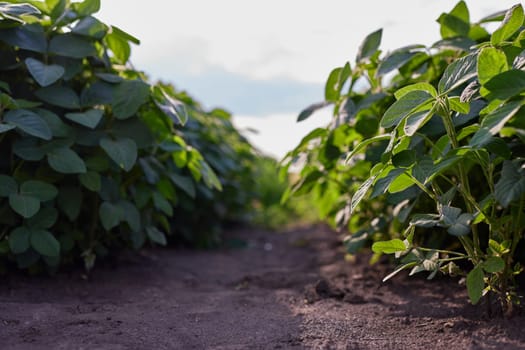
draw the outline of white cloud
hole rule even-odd
[[[193,70],[196,74],[202,71],[202,65],[209,64],[252,78],[264,80],[285,77],[307,82],[323,82],[330,69],[354,58],[358,45],[366,35],[380,27],[384,27],[383,48],[389,49],[414,43],[430,44],[439,38],[439,27],[435,20],[441,12],[448,11],[456,4],[457,0],[405,0],[401,1],[379,0],[356,1],[342,0],[315,1],[293,0],[273,0],[257,1],[235,0],[151,0],[137,12],[137,0],[107,0],[102,3],[101,18],[111,24],[115,24],[142,38],[142,46],[134,49],[133,59],[136,64],[146,70],[155,65],[161,57],[169,57],[175,65],[183,65],[184,69]],[[517,0],[467,0],[473,21],[484,15],[513,6]]]
[[[143,44],[133,49],[132,62],[140,69],[153,74],[154,78],[172,81],[181,88],[192,86],[189,92],[197,91],[196,97],[206,104],[215,97],[237,95],[244,100],[234,99],[217,103],[227,109],[242,110],[241,106],[260,104],[266,100],[273,105],[280,106],[278,99],[285,100],[294,94],[285,93],[275,98],[268,91],[273,85],[268,83],[266,92],[259,90],[254,94],[238,94],[238,89],[255,89],[251,84],[254,79],[272,81],[282,78],[286,81],[305,82],[323,84],[331,69],[354,59],[358,46],[367,34],[379,28],[384,27],[381,49],[387,50],[415,43],[429,45],[439,39],[439,26],[435,21],[439,15],[452,9],[458,0],[401,0],[365,0],[361,1],[339,0],[314,1],[310,0],[266,0],[262,1],[230,0],[150,0],[146,2],[135,0],[103,0],[99,17],[106,23],[116,25],[140,38]],[[329,113],[325,111],[315,115],[305,122],[295,123],[297,113],[275,113],[264,116],[239,115],[233,119],[239,127],[253,127],[261,132],[257,135],[248,135],[254,144],[274,156],[281,157],[296,145],[304,135],[314,128],[328,123]],[[511,7],[518,0],[466,0],[474,21],[488,14]],[[218,72],[230,78],[230,82],[220,83],[209,74]],[[174,80],[182,71],[185,77],[181,84]],[[241,82],[235,86],[231,81]],[[311,99],[308,103],[319,102]],[[252,107],[250,114],[256,113]]]
[[[239,128],[252,144],[267,154],[281,160],[289,150],[291,150],[297,146],[303,137],[312,130],[318,127],[325,127],[329,122],[331,118],[331,112],[330,108],[326,108],[315,113],[308,119],[299,123],[296,122],[297,114],[273,114],[262,117],[246,116],[234,116],[233,121],[234,125]],[[258,130],[257,134],[247,131],[248,127]]]

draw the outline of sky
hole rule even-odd
[[[327,124],[330,117],[329,111],[322,110],[304,122],[298,124],[294,121],[301,110],[311,104],[322,100],[325,80],[332,69],[354,59],[359,45],[366,35],[383,27],[383,40],[380,48],[385,52],[409,44],[431,44],[439,39],[439,26],[436,20],[442,12],[449,12],[457,2],[448,0],[368,0],[364,1],[342,0],[315,1],[311,0],[183,0],[102,0],[102,7],[97,17],[108,24],[115,25],[140,39],[142,44],[133,47],[131,60],[136,69],[145,71],[150,77],[173,83],[176,87],[187,91],[207,108],[222,107],[233,113],[234,123],[243,130],[253,128],[259,130],[258,134],[246,132],[253,144],[267,154],[280,158],[297,144],[313,128]],[[520,2],[517,0],[466,0],[472,20],[475,21],[494,12],[507,9]]]

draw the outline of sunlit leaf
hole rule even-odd
[[[482,269],[479,265],[474,268],[467,274],[467,278],[466,280],[468,295],[471,302],[474,305],[478,303],[482,296],[483,290],[485,286],[484,278],[484,274]]]
[[[398,239],[391,239],[393,240],[376,242],[372,245],[372,249],[375,253],[379,253],[392,254],[398,252],[405,251],[407,248],[405,244],[402,240]]]
[[[517,4],[507,11],[503,20],[499,27],[494,31],[491,37],[491,41],[492,45],[497,45],[512,36],[523,24],[525,18],[523,8],[521,4]]]
[[[361,61],[373,55],[378,49],[380,45],[382,37],[382,29],[381,29],[369,34],[364,40],[360,46],[357,54],[356,61]]]

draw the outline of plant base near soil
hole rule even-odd
[[[514,349],[525,348],[524,317],[485,319],[485,309],[469,305],[465,289],[449,278],[431,281],[399,275],[383,285],[380,281],[391,267],[386,264],[369,265],[367,254],[358,255],[354,263],[345,262],[339,237],[324,227],[316,226],[279,233],[250,229],[235,230],[225,235],[229,247],[211,251],[194,251],[169,249],[143,250],[142,254],[122,257],[115,267],[102,266],[94,272],[90,280],[81,279],[81,273],[60,274],[55,278],[27,278],[19,275],[5,278],[0,287],[0,349],[67,349],[86,348],[109,349],[287,349],[291,348],[340,349],[450,349]]]

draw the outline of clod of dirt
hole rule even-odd
[[[330,283],[325,279],[322,278],[312,285],[312,284],[306,286],[304,294],[305,294],[305,301],[308,303],[313,303],[322,299],[327,299],[331,298],[339,300],[343,300],[347,294],[346,292]]]
[[[362,296],[361,295],[350,292],[347,292],[344,297],[343,300],[344,302],[352,304],[363,304],[367,303],[367,300]]]

